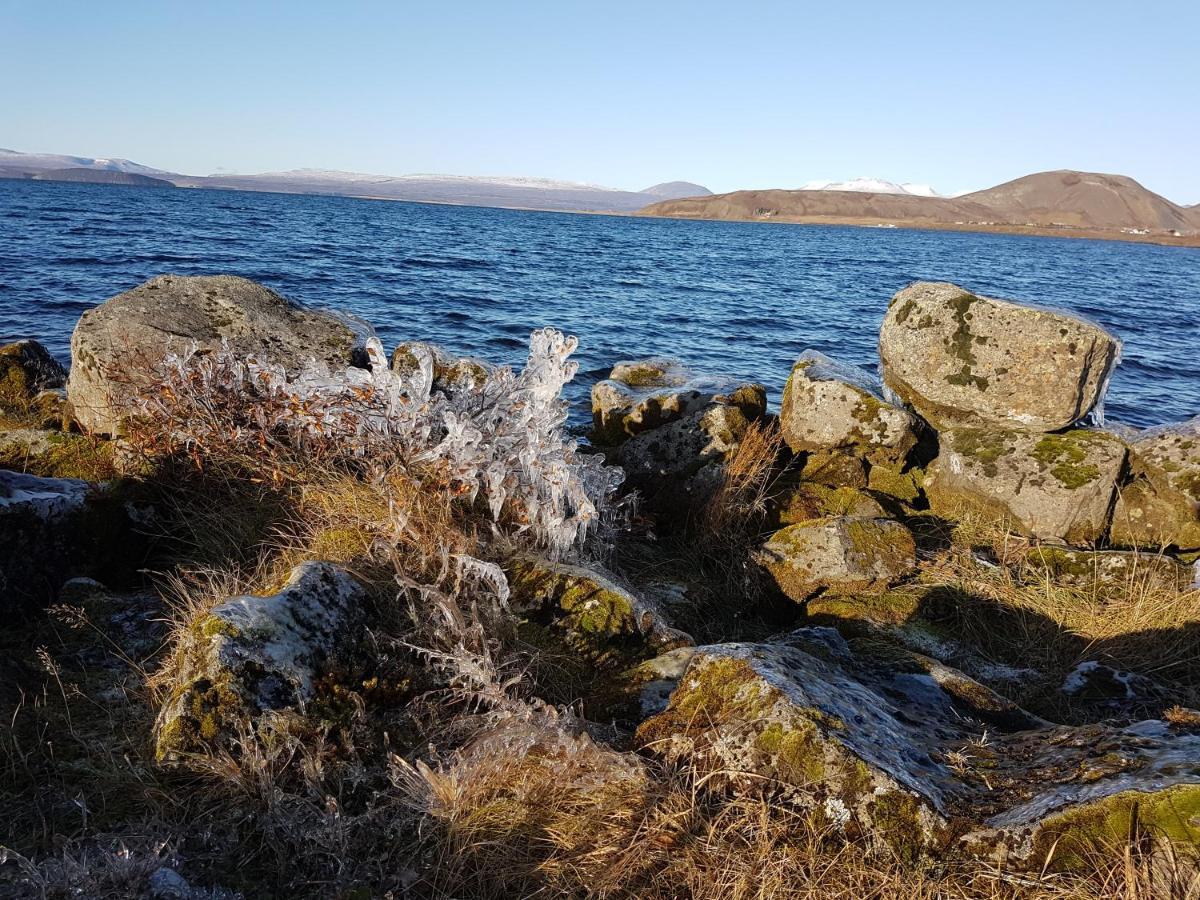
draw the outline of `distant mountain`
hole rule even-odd
[[[708,189],[700,185],[683,181],[675,181],[658,184],[644,189],[638,193],[665,199],[675,199],[696,196],[709,196],[713,193]]]
[[[40,171],[70,169],[117,171],[162,178],[182,187],[349,196],[438,203],[560,211],[635,213],[655,197],[709,194],[706,188],[684,182],[668,182],[642,192],[620,190],[587,183],[521,176],[467,176],[432,174],[392,176],[313,169],[246,175],[193,176],[167,172],[124,160],[22,153],[0,149],[0,177],[28,178]],[[647,194],[660,189],[671,193]]]
[[[1150,191],[1132,178],[1119,175],[1060,170],[1028,175],[991,188],[966,195],[959,199],[980,203],[998,212],[1014,223],[1084,228],[1149,230],[1153,231],[1190,230],[1197,226],[1184,208]]]
[[[842,182],[822,181],[811,181],[801,186],[800,190],[842,191],[937,197],[943,196],[930,185],[910,183],[899,184],[876,178],[861,177]]]
[[[922,227],[1121,238],[1146,236],[1151,241],[1200,244],[1200,210],[1176,205],[1125,176],[1069,171],[1037,173],[989,189],[951,198],[919,195],[905,191],[871,191],[860,178],[857,190],[838,190],[847,184],[821,183],[822,187],[797,190],[741,191],[710,196],[660,201],[641,210],[641,215],[701,219],[771,220],[788,222]]]
[[[103,169],[68,168],[40,170],[30,176],[30,180],[121,185],[175,189],[175,185],[169,180],[128,172]]]
[[[114,158],[98,158],[52,154],[23,153],[12,150],[0,148],[0,169],[11,170],[31,174],[39,171],[84,168],[94,170],[121,172],[153,176],[169,174],[161,170],[142,165],[126,159]]]

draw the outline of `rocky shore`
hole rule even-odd
[[[163,276],[103,302],[79,319],[68,373],[33,339],[0,348],[0,603],[9,620],[0,667],[3,775],[0,886],[33,896],[731,896],[697,884],[770,885],[800,897],[823,865],[868,896],[1138,896],[1191,897],[1200,829],[1200,611],[1200,420],[1141,431],[1103,427],[1103,393],[1121,355],[1119,338],[1075,316],[931,282],[910,284],[885,303],[878,377],[811,350],[799,357],[772,413],[766,386],[697,372],[673,358],[621,361],[592,391],[593,430],[583,446],[568,436],[560,387],[574,375],[574,340],[547,329],[532,334],[529,364],[518,372],[412,340],[386,353],[365,322],[301,307],[244,278]]]

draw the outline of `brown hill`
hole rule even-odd
[[[1060,170],[1029,175],[989,189],[966,195],[960,199],[976,202],[1002,213],[1009,221],[1038,225],[1109,229],[1144,229],[1153,231],[1190,230],[1196,227],[1192,218],[1184,208],[1150,191],[1128,176]]]
[[[700,219],[771,220],[784,222],[897,226],[1153,240],[1166,243],[1200,243],[1200,207],[1184,208],[1154,193],[1129,177],[1068,170],[1033,174],[992,188],[952,199],[909,195],[817,190],[754,190],[662,201],[639,210],[639,215]]]
[[[904,195],[845,191],[768,189],[744,191],[663,201],[644,208],[639,214],[684,218],[715,219],[849,222],[871,224],[909,223],[929,225],[994,221],[994,213],[980,204],[953,199]]]

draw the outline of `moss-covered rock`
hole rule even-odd
[[[672,649],[693,644],[691,637],[675,628],[667,621],[664,611],[654,603],[617,584],[609,577],[595,570],[528,555],[518,555],[505,564],[511,592],[510,603],[515,610],[566,635],[571,644],[598,664],[625,667]]]
[[[868,474],[868,487],[873,491],[887,495],[910,505],[918,503],[923,496],[925,473],[924,469],[917,467],[902,469],[898,467],[885,465],[872,465]]]
[[[1046,540],[1064,540],[1072,544],[1090,545],[1102,539],[1107,532],[1114,491],[1126,457],[1126,447],[1116,436],[1104,431],[1078,429],[1056,434],[1009,430],[969,428],[941,432],[939,456],[927,467],[925,490],[932,512],[951,519],[973,516],[1005,523],[1009,528]]]
[[[31,340],[24,340],[0,346],[0,424],[36,427],[61,427],[63,415],[61,390],[66,383],[66,371],[39,342]]]
[[[819,483],[800,480],[783,488],[771,501],[771,518],[780,527],[813,519],[835,516],[881,518],[886,515],[880,503],[868,493],[853,487],[832,487]]]
[[[1134,589],[1143,590],[1151,586],[1158,586],[1169,591],[1179,591],[1191,584],[1194,579],[1193,569],[1168,556],[1148,552],[1126,551],[1089,551],[1051,545],[1039,545],[1029,549],[1025,556],[1025,567],[1034,575],[1047,578],[1056,583],[1095,588],[1100,594],[1121,594]]]
[[[309,562],[295,568],[283,588],[273,596],[244,596],[228,599],[194,621],[175,649],[171,667],[171,688],[155,724],[156,758],[163,763],[178,763],[190,755],[222,747],[230,750],[238,739],[253,733],[264,713],[303,716],[324,676],[347,666],[362,637],[364,590],[351,576],[329,563]]]
[[[638,434],[655,429],[695,413],[714,403],[736,407],[746,419],[753,420],[763,416],[766,408],[766,395],[764,386],[725,378],[706,376],[693,373],[676,360],[659,358],[620,362],[612,370],[608,378],[597,383],[592,389],[593,441],[603,446],[616,446]]]
[[[66,432],[31,429],[16,429],[0,433],[0,467],[48,478],[74,478],[92,482],[105,481],[116,478],[120,475],[115,443],[96,437]]]
[[[805,455],[799,474],[803,480],[826,485],[835,488],[846,487],[862,489],[868,487],[868,466],[865,460],[860,456],[840,451],[826,451],[822,452],[811,452]]]
[[[1117,545],[1153,549],[1165,546],[1174,546],[1184,550],[1200,550],[1200,417],[1178,425],[1152,429],[1132,440],[1130,458],[1133,480],[1120,488],[1113,518],[1112,541]]]
[[[617,447],[616,459],[625,471],[631,485],[640,489],[647,495],[654,495],[673,482],[677,484],[694,476],[703,469],[726,460],[736,451],[751,422],[737,405],[714,402],[666,425],[640,433]]]
[[[836,516],[804,521],[781,529],[767,541],[759,555],[759,561],[769,571],[785,595],[797,602],[804,602],[818,593],[845,594],[883,590],[912,572],[916,565],[915,543],[912,534],[902,524],[887,519]]]
[[[794,452],[823,452],[838,450],[864,455],[873,462],[900,466],[916,442],[916,420],[910,413],[885,401],[875,380],[863,370],[837,362],[815,351],[805,351],[793,367],[783,393],[780,422],[783,438]]]
[[[884,382],[939,430],[966,426],[1015,427],[1038,431],[1056,431],[1078,422],[1095,406],[1119,357],[1120,343],[1116,338],[1094,323],[1058,311],[975,295],[953,284],[918,282],[895,294],[882,323],[879,348]]]
[[[664,711],[641,725],[637,739],[652,752],[699,767],[709,785],[759,791],[824,816],[830,826],[865,839],[870,847],[908,861],[963,850],[1037,868],[1050,860],[1069,868],[1107,836],[1127,837],[1135,803],[1147,812],[1143,821],[1175,841],[1196,840],[1196,799],[1200,786],[1200,736],[1175,733],[1160,721],[1124,728],[1102,725],[1066,728],[1041,721],[962,673],[892,644],[866,640],[847,641],[830,628],[807,628],[767,644],[726,644],[698,648]],[[1075,841],[1072,855],[1050,854],[1057,839]]]

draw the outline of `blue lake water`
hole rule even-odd
[[[1182,420],[1200,412],[1200,249],[1098,241],[892,229],[655,220],[427,205],[328,197],[0,181],[0,342],[35,336],[66,362],[71,330],[83,310],[154,275],[228,273],[250,277],[307,304],[346,309],[372,322],[386,345],[417,338],[499,362],[520,363],[531,329],[548,324],[580,336],[580,375],[571,389],[581,419],[588,389],[618,359],[657,354],[678,356],[698,369],[760,380],[776,402],[792,362],[808,347],[874,369],[878,327],[891,295],[911,280],[951,280],[975,291],[1058,306],[1095,318],[1125,340],[1123,360],[1112,380],[1107,405],[1109,418],[1140,426]]]

